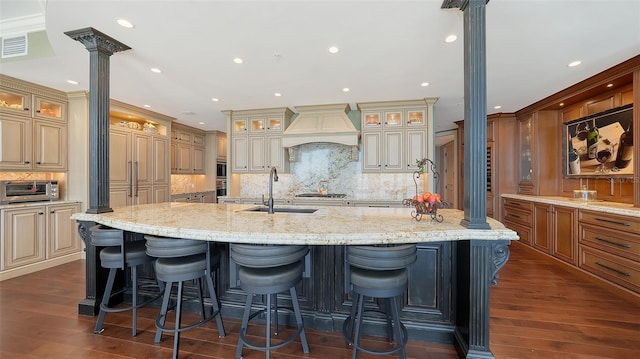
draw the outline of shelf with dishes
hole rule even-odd
[[[163,136],[167,135],[167,128],[159,123],[146,119],[135,116],[127,115],[120,115],[111,113],[110,118],[110,125],[115,127],[126,128],[130,130],[143,132],[151,134],[158,134]]]

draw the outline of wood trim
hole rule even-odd
[[[634,102],[633,119],[634,127],[632,136],[636,139],[636,143],[640,137],[640,69],[635,69],[633,76],[633,104]],[[634,176],[633,174],[634,198],[633,203],[635,207],[640,207],[640,153],[639,146],[635,144],[634,153]]]
[[[585,92],[598,86],[614,78],[635,73],[634,80],[634,89],[638,83],[635,79],[640,68],[640,54],[630,59],[595,75],[558,92],[521,109],[515,112],[518,118],[525,115],[550,106],[556,103],[561,102],[579,93]],[[636,103],[638,103],[639,95],[635,93]]]

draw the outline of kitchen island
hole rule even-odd
[[[260,212],[261,206],[238,204],[174,203],[162,203],[117,208],[112,212],[98,214],[78,213],[71,217],[80,222],[79,231],[87,243],[88,226],[97,223],[124,230],[130,240],[139,239],[145,234],[212,241],[224,253],[216,280],[223,306],[223,316],[240,317],[244,303],[244,295],[237,282],[235,266],[228,256],[228,243],[283,244],[307,244],[312,246],[306,265],[306,276],[300,285],[299,294],[306,326],[321,330],[339,330],[351,307],[348,268],[345,264],[344,245],[418,243],[418,260],[410,269],[409,288],[403,301],[402,318],[412,339],[450,343],[454,343],[463,357],[492,358],[488,345],[489,321],[489,290],[492,283],[496,283],[497,271],[507,262],[509,241],[518,239],[517,233],[489,218],[490,230],[475,230],[462,227],[463,211],[447,209],[439,210],[444,220],[440,223],[425,217],[419,222],[410,217],[412,208],[315,207],[313,213],[299,213],[310,207],[278,206],[280,210],[290,210],[273,214]],[[95,288],[102,288],[102,284],[96,284],[100,269],[95,249],[87,245],[87,298],[80,305],[80,313],[93,314],[99,295]],[[371,333],[384,332],[384,321],[371,322]]]

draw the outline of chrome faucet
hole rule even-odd
[[[269,196],[267,204],[268,208],[268,214],[273,214],[274,212],[273,185],[273,181],[277,182],[278,181],[278,177],[276,167],[271,167],[269,178]]]

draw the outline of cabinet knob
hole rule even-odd
[[[37,162],[35,163],[37,164],[41,164],[41,162],[39,161]]]
[[[29,108],[24,108],[23,111],[29,111]]]
[[[30,161],[26,161],[23,163],[27,164],[30,164]]]
[[[52,214],[53,214],[56,212],[53,210],[49,212]]]
[[[38,212],[38,215],[42,215],[45,213],[41,212]]]
[[[36,110],[36,113],[41,113],[41,111],[40,110]]]

